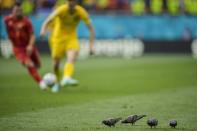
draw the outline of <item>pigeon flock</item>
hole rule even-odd
[[[122,120],[122,118],[121,117],[117,118],[109,118],[105,120],[102,121],[102,125],[103,124],[109,127],[115,127],[116,123],[117,124],[120,120],[122,124],[128,124],[135,125],[136,122],[145,117],[147,116],[145,115],[138,115],[134,114],[136,115],[131,115],[126,118]],[[158,120],[154,118],[151,119],[148,119],[147,121],[147,125],[151,127],[149,128],[153,128],[154,127],[155,129],[158,124]],[[169,126],[173,128],[176,128],[177,124],[177,121],[176,120],[172,120],[169,122]]]

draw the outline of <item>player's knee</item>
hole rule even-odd
[[[75,63],[75,62],[77,59],[78,55],[78,51],[72,50],[71,50],[67,52],[67,62],[70,63]]]
[[[34,67],[33,61],[32,63],[30,60],[28,60],[24,62],[24,65],[27,67]]]
[[[75,63],[75,62],[77,58],[75,57],[69,57],[71,58],[67,58],[67,63]]]
[[[75,62],[77,58],[77,56],[75,55],[71,55],[67,57],[67,62],[70,63],[75,63]]]

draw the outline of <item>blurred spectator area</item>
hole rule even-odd
[[[78,0],[78,3],[87,9],[91,13],[91,17],[95,28],[96,34],[96,39],[105,39],[128,38],[139,38],[145,40],[188,40],[197,38],[197,0]],[[30,16],[33,24],[35,33],[38,38],[41,26],[41,25],[48,15],[54,8],[64,4],[67,0],[22,0],[22,7],[25,14]],[[10,11],[14,3],[14,0],[0,0],[1,12],[4,15]],[[78,34],[80,38],[88,38],[89,33],[84,25],[80,23]],[[7,38],[4,24],[2,19],[0,19],[0,38]]]
[[[184,14],[193,15],[197,15],[197,0],[78,0],[78,3],[86,8],[89,12],[94,13],[114,13],[112,14],[121,13],[125,13],[139,16],[140,15],[150,14],[157,15],[166,14],[175,15]],[[33,14],[41,12],[48,12],[52,10],[55,6],[58,6],[65,3],[68,0],[21,0],[22,4],[23,10],[26,15]],[[11,9],[15,1],[16,0],[0,0],[1,12],[6,13]]]

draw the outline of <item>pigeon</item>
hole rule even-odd
[[[177,121],[175,120],[171,120],[169,123],[169,124],[172,128],[176,128],[177,124]]]
[[[137,117],[137,121],[143,118],[144,117],[146,117],[146,115],[138,115]]]
[[[120,122],[126,124],[128,123],[131,123],[133,125],[139,120],[143,118],[144,117],[146,117],[146,115],[131,115],[129,116],[124,120]]]
[[[158,120],[156,119],[149,119],[147,122],[148,125],[152,128],[152,127],[156,127],[158,124]]]
[[[121,120],[123,118],[108,118],[110,119],[103,120],[102,123],[103,124],[110,127],[112,126],[115,127],[115,124]]]

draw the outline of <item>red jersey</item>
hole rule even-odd
[[[9,38],[12,42],[14,48],[24,48],[29,44],[30,38],[33,33],[33,29],[32,25],[30,21],[27,17],[23,17],[22,19],[18,19],[14,17],[11,15],[4,17],[4,20],[6,27]]]

